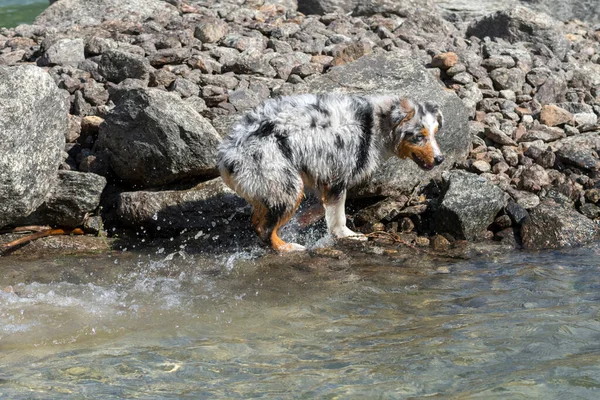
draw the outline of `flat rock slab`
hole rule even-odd
[[[240,211],[247,203],[224,184],[221,179],[217,178],[200,184],[188,190],[146,191],[126,192],[120,194],[117,212],[121,223],[125,226],[140,229],[144,229],[154,236],[162,236],[185,231],[197,231],[202,230],[207,233],[217,226],[230,223],[236,215],[243,214],[244,225],[251,226],[246,214]]]
[[[460,239],[472,240],[478,238],[494,220],[499,211],[506,205],[506,198],[504,192],[498,187],[490,183],[486,179],[474,174],[461,171],[452,171],[445,177],[446,183],[440,202],[439,209],[436,215],[436,231],[441,232],[447,232]]]
[[[462,102],[456,95],[445,90],[439,82],[407,52],[371,53],[351,63],[333,68],[327,73],[310,82],[308,92],[327,92],[360,93],[367,95],[382,93],[398,94],[419,102],[429,100],[438,103],[445,119],[444,126],[438,135],[437,140],[446,158],[443,164],[430,171],[423,171],[412,161],[392,158],[385,162],[363,186],[353,191],[352,196],[396,196],[410,193],[417,184],[440,176],[442,172],[449,169],[455,162],[466,158],[471,140],[468,127],[468,113]]]
[[[44,202],[56,179],[67,132],[69,104],[66,92],[59,90],[51,76],[42,69],[34,66],[21,66],[17,67],[0,67],[0,228],[30,214]]]
[[[592,241],[598,237],[598,226],[593,222],[573,209],[562,206],[551,200],[545,200],[537,207],[529,211],[529,215],[524,221],[521,228],[521,235],[523,247],[527,249],[538,249],[568,247],[579,246]]]

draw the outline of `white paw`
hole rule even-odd
[[[362,233],[355,232],[346,227],[343,227],[343,228],[333,231],[332,234],[335,237],[339,239],[344,238],[361,241],[365,241],[369,239]]]

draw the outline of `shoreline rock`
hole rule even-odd
[[[143,0],[123,3],[113,0],[60,0],[51,5],[32,25],[0,30],[0,73],[12,77],[0,80],[0,112],[11,140],[0,142],[7,150],[0,152],[0,228],[25,222],[69,226],[110,224],[112,228],[146,228],[145,234],[159,236],[153,215],[162,215],[161,226],[173,226],[169,234],[209,227],[215,231],[249,233],[244,202],[231,194],[216,177],[216,147],[238,115],[269,97],[309,92],[338,91],[368,93],[397,92],[419,100],[434,99],[441,103],[448,127],[438,140],[447,156],[442,166],[426,174],[409,162],[390,160],[367,182],[350,194],[356,224],[390,233],[408,232],[412,242],[444,249],[461,241],[490,238],[525,248],[578,245],[594,239],[591,233],[600,218],[600,157],[600,29],[586,22],[554,19],[536,11],[550,9],[554,17],[578,15],[592,7],[583,1],[571,0],[559,6],[543,0],[500,3],[493,14],[480,15],[474,2],[460,1],[452,11],[443,0],[405,3],[378,0],[368,4],[330,0],[274,0],[240,3],[233,0],[194,2]],[[562,216],[570,221],[588,234],[576,235],[561,223]],[[534,239],[551,225],[559,232],[554,239]],[[553,218],[548,203],[561,204],[559,217]],[[464,181],[459,191],[441,177],[447,173],[451,182]]]

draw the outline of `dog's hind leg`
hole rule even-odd
[[[278,230],[289,221],[297,209],[304,195],[300,191],[296,204],[284,205],[268,206],[263,202],[256,201],[252,203],[253,207],[252,222],[258,235],[263,242],[269,244],[274,249],[281,252],[300,251],[307,250],[304,246],[294,243],[285,243],[278,235]]]
[[[367,240],[367,237],[361,233],[354,232],[346,226],[345,204],[346,196],[346,190],[338,191],[333,191],[325,191],[323,198],[323,203],[325,210],[325,217],[329,233],[334,237],[339,238],[348,238],[358,240]]]

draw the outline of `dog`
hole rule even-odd
[[[278,237],[278,230],[290,220],[303,198],[305,189],[313,189],[322,200],[325,210],[325,218],[328,230],[333,237],[366,240],[364,235],[352,231],[346,226],[345,203],[347,190],[368,178],[382,161],[392,156],[413,160],[422,169],[429,170],[443,162],[444,157],[436,141],[436,134],[442,128],[444,119],[438,105],[431,102],[416,103],[398,96],[369,96],[334,94],[307,94],[269,99],[246,114],[233,126],[229,135],[224,138],[219,148],[218,167],[224,182],[238,194],[249,202],[253,208],[251,221],[260,239],[276,250],[282,252],[306,250],[304,246],[296,243],[287,243]]]

